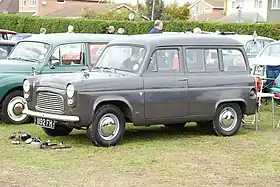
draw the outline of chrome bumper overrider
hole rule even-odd
[[[34,117],[39,117],[43,118],[52,119],[60,121],[73,122],[77,122],[79,121],[79,117],[77,116],[60,115],[46,113],[33,111],[26,109],[25,109],[21,112],[24,114]]]

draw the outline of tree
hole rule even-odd
[[[179,4],[173,4],[166,6],[166,15],[170,17],[173,20],[186,20],[190,17],[189,16],[190,13],[188,8],[190,4],[188,3],[186,3],[182,6],[177,5]]]
[[[157,20],[157,19],[161,20],[164,19],[165,13],[165,9],[163,0],[154,0],[155,2],[154,13],[153,20]],[[148,17],[151,18],[152,16],[153,4],[153,0],[147,0],[145,1],[146,3],[147,11],[148,13]]]

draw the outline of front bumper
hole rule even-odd
[[[52,114],[40,112],[33,111],[26,109],[25,109],[21,112],[24,114],[34,117],[38,117],[50,119],[61,121],[70,122],[79,122],[80,120],[78,116],[74,116],[62,115]]]

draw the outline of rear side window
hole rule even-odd
[[[187,49],[186,52],[186,57],[187,67],[189,72],[218,72],[219,70],[219,65],[218,50],[216,49]]]
[[[245,60],[243,55],[241,51],[236,49],[222,49],[222,54],[224,70],[226,72],[232,72],[247,71]]]

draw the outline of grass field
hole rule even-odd
[[[265,109],[262,113],[259,131],[242,127],[236,136],[228,137],[218,137],[198,131],[194,126],[186,127],[184,131],[178,132],[172,131],[160,126],[145,128],[129,127],[120,146],[108,148],[99,148],[91,145],[84,131],[75,131],[70,135],[66,137],[50,138],[55,142],[62,141],[73,148],[62,150],[42,150],[24,145],[12,145],[8,138],[11,133],[16,131],[27,131],[34,137],[40,137],[44,140],[49,139],[38,126],[32,125],[13,126],[9,125],[0,125],[0,187],[25,186],[31,187],[36,186],[44,187],[65,186],[88,186],[92,187],[113,186],[127,187],[132,186],[158,186],[189,186],[193,187],[200,186],[280,186],[280,134],[278,129],[272,129],[270,113]],[[276,125],[279,119],[280,109],[276,108]]]

